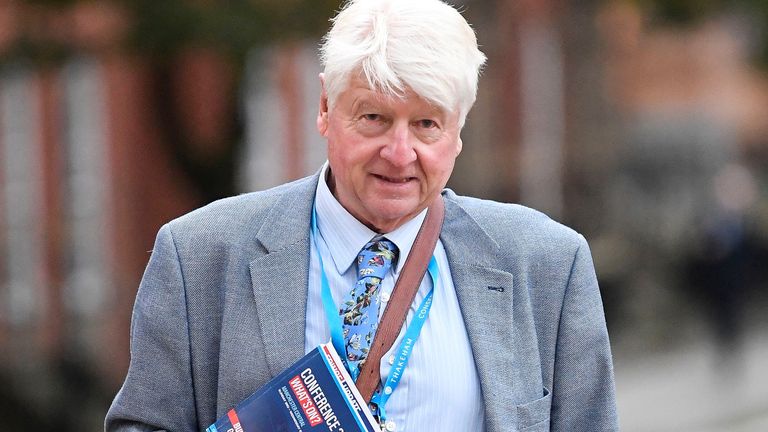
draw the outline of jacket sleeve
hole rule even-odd
[[[139,288],[132,316],[131,327],[131,357],[129,369],[124,383],[107,414],[105,424],[105,431],[147,431],[164,430],[177,432],[198,431],[191,371],[191,361],[185,288],[181,265],[170,228],[166,225],[159,231],[152,254]]]
[[[615,389],[611,353],[601,297],[589,248],[583,236],[579,236],[580,245],[576,252],[564,296],[557,336],[552,394],[551,431],[579,432],[618,431],[618,422],[615,400]]]

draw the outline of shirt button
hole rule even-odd
[[[390,420],[388,421],[387,421],[385,425],[385,429],[389,432],[394,432],[396,429],[396,425],[394,421]]]
[[[395,356],[393,355],[391,355],[388,360],[389,364],[392,365],[394,364],[395,360]]]
[[[381,297],[381,301],[384,302],[388,302],[390,298],[390,293],[388,292],[382,292]]]

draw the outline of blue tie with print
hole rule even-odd
[[[397,256],[397,248],[392,242],[381,236],[376,236],[363,248],[357,258],[358,280],[340,308],[339,312],[342,318],[347,360],[350,364],[358,366],[358,370],[362,369],[362,364],[367,357],[378,323],[378,318],[380,302],[378,292],[382,281]]]

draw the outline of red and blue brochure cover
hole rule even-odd
[[[329,343],[321,345],[306,355],[232,409],[224,416],[207,428],[207,432],[381,432],[379,427],[332,345]]]

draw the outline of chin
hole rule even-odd
[[[410,215],[414,215],[418,212],[416,206],[388,206],[384,208],[380,206],[375,208],[373,213],[379,216],[378,220],[383,221],[391,222],[396,221],[407,222],[402,218],[406,218]]]

